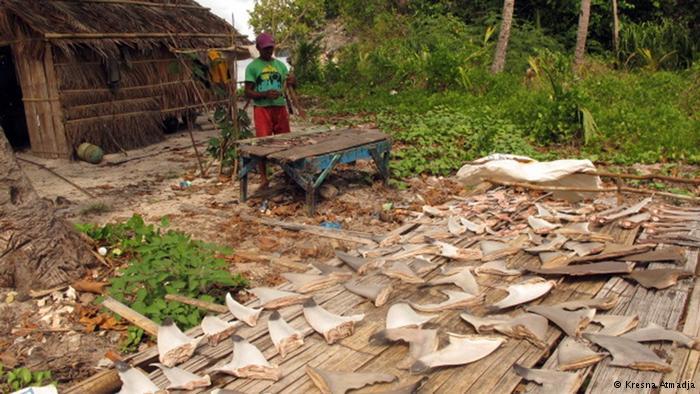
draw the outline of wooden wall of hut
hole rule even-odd
[[[118,66],[119,82],[110,86],[109,79],[114,79],[115,75],[108,76],[107,62],[91,52],[85,53],[77,51],[69,56],[61,54],[55,58],[55,67],[65,120],[66,138],[72,151],[83,142],[89,142],[99,146],[107,153],[140,147],[163,139],[163,119],[168,116],[184,117],[188,111],[201,110],[202,105],[188,72],[169,51],[163,49],[144,53],[125,52],[121,58],[112,60],[112,67]],[[205,102],[213,105],[216,101],[208,91],[200,86],[198,90]]]
[[[68,158],[71,154],[71,150],[67,141],[63,121],[63,115],[59,97],[51,47],[46,45],[38,50],[36,46],[27,45],[23,42],[16,42],[11,46],[16,69],[22,90],[25,114],[32,152],[38,156],[52,158]]]

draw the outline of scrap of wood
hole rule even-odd
[[[41,168],[47,171],[53,175],[64,181],[86,195],[92,198],[96,198],[95,195],[61,175],[56,172],[50,168],[40,163],[34,162],[34,161],[19,157],[16,157],[17,160],[32,164]]]
[[[497,181],[492,180],[491,183],[502,186],[519,187],[540,191],[555,191],[578,192],[600,193],[617,192],[655,195],[687,201],[700,202],[700,197],[687,196],[673,193],[627,187],[588,188],[570,187],[546,186],[532,184],[528,183]]]
[[[110,368],[99,372],[76,384],[66,389],[65,394],[81,394],[85,393],[98,394],[110,394],[116,392],[121,387],[122,383],[117,371],[115,368]]]
[[[324,237],[359,243],[375,246],[377,245],[372,234],[338,229],[328,229],[320,226],[292,223],[268,218],[256,217],[245,213],[241,213],[240,218],[246,221],[267,225],[273,227],[278,227],[292,231],[300,231]]]
[[[106,297],[102,303],[103,306],[122,317],[133,324],[142,329],[149,334],[157,338],[158,324],[149,319],[136,311],[118,301],[111,297]]]
[[[185,304],[194,306],[203,309],[214,312],[221,313],[225,313],[229,311],[225,305],[221,305],[196,299],[180,295],[174,294],[165,294],[165,300],[179,302]]]

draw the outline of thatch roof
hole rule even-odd
[[[250,45],[249,41],[226,22],[192,0],[0,0],[0,32],[10,32],[18,39],[26,37],[50,42],[68,54],[87,47],[104,56],[119,55],[119,46],[125,46],[138,50],[147,50],[162,46],[181,49],[232,48],[234,39],[237,46]]]

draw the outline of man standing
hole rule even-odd
[[[258,58],[253,60],[246,68],[245,77],[245,96],[253,100],[254,108],[254,120],[257,138],[290,132],[289,116],[284,95],[285,84],[294,85],[295,81],[294,76],[290,75],[284,63],[273,57],[275,42],[273,37],[267,33],[262,33],[256,39],[256,47],[260,54]],[[268,184],[266,169],[266,162],[261,162],[260,169],[262,179],[261,188],[266,188]]]

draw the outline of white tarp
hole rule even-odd
[[[494,154],[465,165],[458,171],[457,178],[465,185],[475,185],[484,181],[530,183],[545,186],[552,186],[596,189],[601,187],[600,177],[593,175],[586,175],[585,172],[596,171],[595,165],[589,160],[559,160],[547,162],[539,162],[524,156]],[[555,197],[575,201],[587,198],[595,198],[594,194],[577,192],[554,192]]]

